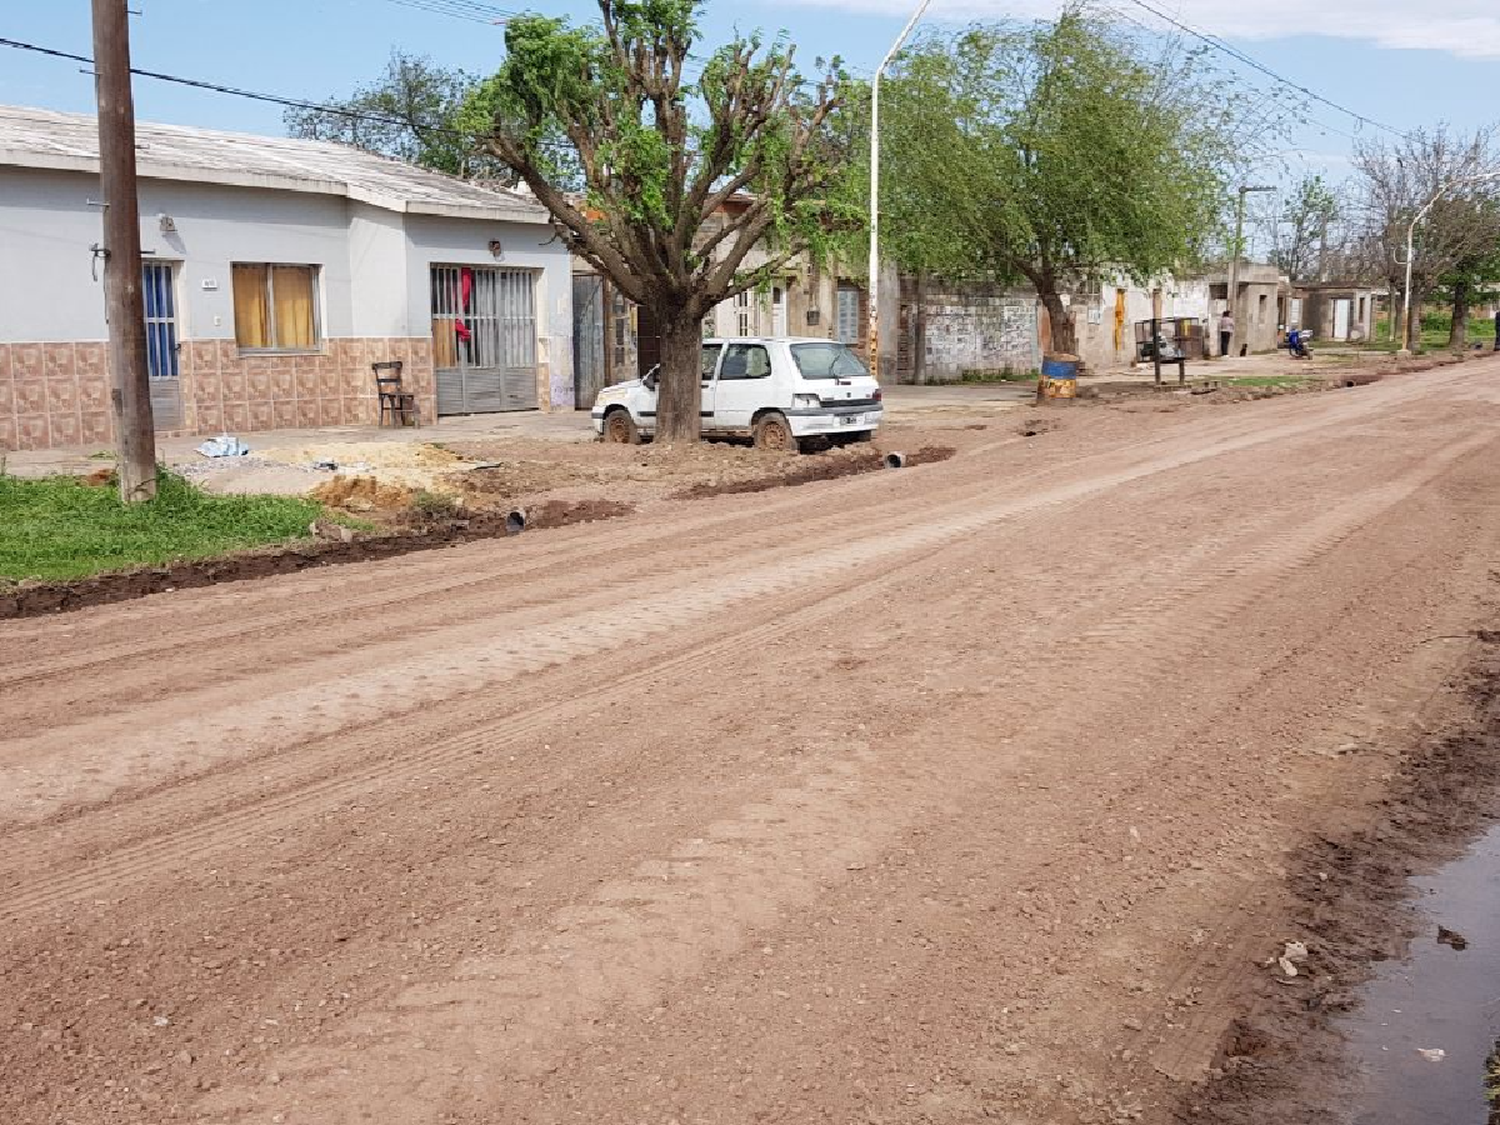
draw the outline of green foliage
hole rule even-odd
[[[123,505],[115,488],[90,486],[71,476],[26,479],[0,474],[0,576],[11,578],[69,579],[132,566],[214,556],[237,549],[307,537],[309,524],[321,514],[320,505],[300,498],[261,496],[216,496],[205,494],[171,473],[160,473],[156,498],[148,504]]]
[[[1232,146],[1228,104],[1200,76],[1196,55],[1155,58],[1114,26],[1074,7],[1050,24],[975,24],[959,36],[931,33],[900,58],[882,93],[883,244],[907,268],[1032,282],[1043,294],[1118,270],[1139,281],[1197,262],[1217,232]]]
[[[462,69],[439,67],[432,60],[394,51],[383,74],[372,83],[360,87],[348,98],[329,99],[330,110],[288,108],[283,117],[289,135],[304,139],[333,141],[465,178],[508,178],[511,172],[484,151],[477,138],[462,131],[458,115],[480,83]]]
[[[834,193],[846,163],[848,133],[841,128],[844,77],[835,60],[813,82],[802,77],[786,39],[742,36],[710,52],[697,77],[688,74],[700,6],[695,0],[600,0],[600,22],[576,26],[566,19],[525,14],[506,25],[507,57],[496,73],[473,92],[457,118],[461,129],[484,136],[489,153],[512,167],[549,211],[563,240],[631,299],[652,308],[663,331],[663,377],[658,428],[670,439],[697,436],[697,325],[712,306],[782,275],[791,259],[806,251],[823,254],[838,228],[859,221],[858,209]],[[582,201],[558,190],[555,172],[559,137],[584,189]]]
[[[1328,230],[1341,219],[1341,209],[1337,198],[1320,175],[1305,175],[1295,186],[1273,223],[1274,246],[1271,257],[1280,270],[1294,280],[1303,280],[1311,276],[1319,254],[1325,251],[1324,239]]]

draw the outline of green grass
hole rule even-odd
[[[162,473],[155,501],[128,507],[122,504],[114,486],[92,487],[71,476],[25,479],[5,475],[0,468],[0,578],[71,579],[135,566],[209,557],[244,548],[308,537],[308,525],[322,513],[319,504],[299,498],[263,496],[216,496],[203,493],[178,476]]]
[[[1290,387],[1303,385],[1310,381],[1307,377],[1292,375],[1280,375],[1276,376],[1249,376],[1231,377],[1222,381],[1226,384],[1232,386],[1255,387]]]
[[[1450,312],[1428,312],[1422,315],[1420,337],[1415,350],[1421,352],[1448,349],[1452,321]],[[1395,352],[1401,343],[1390,339],[1390,320],[1388,315],[1380,315],[1376,321],[1374,339],[1365,346],[1372,350]],[[1485,325],[1476,319],[1470,321],[1469,331],[1470,341],[1483,338],[1482,332]]]

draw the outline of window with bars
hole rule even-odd
[[[735,298],[736,335],[742,337],[752,335],[753,315],[753,307],[750,293],[746,291],[738,294]]]
[[[431,270],[431,300],[435,366],[442,368],[517,368],[534,366],[536,349],[533,279],[529,272],[472,267],[438,266]]]
[[[836,321],[837,341],[848,344],[858,343],[860,336],[860,315],[861,293],[857,287],[840,285],[837,292],[837,316]]]
[[[235,263],[231,266],[236,342],[243,351],[314,351],[321,346],[317,293],[318,267],[313,265],[291,265],[260,263]]]

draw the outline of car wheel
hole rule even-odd
[[[778,412],[770,412],[761,417],[756,424],[753,431],[754,448],[775,452],[797,452],[800,445],[786,417]]]
[[[632,445],[641,444],[640,430],[627,410],[617,409],[608,414],[604,420],[602,437],[605,442]]]

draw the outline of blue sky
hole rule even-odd
[[[1274,69],[1346,106],[1402,129],[1444,121],[1468,129],[1500,119],[1500,2],[1486,0],[1318,0],[1315,8],[1303,0],[1152,0],[1154,6],[1200,29],[1218,33]],[[132,21],[136,65],[291,96],[319,99],[343,92],[379,71],[393,46],[477,71],[492,70],[500,56],[504,30],[379,0],[131,0],[144,14]],[[710,45],[740,29],[786,30],[805,56],[840,54],[854,69],[872,70],[911,9],[911,0],[811,0],[749,4],[712,0],[705,13],[704,40]],[[142,119],[256,132],[281,132],[278,107],[137,79],[137,107]],[[0,49],[0,102],[82,111],[92,109],[92,81],[76,64]],[[90,53],[89,0],[0,0],[0,35],[84,54]],[[1284,145],[1294,164],[1345,176],[1352,133],[1367,132],[1334,111],[1319,106],[1314,113],[1332,128],[1302,127],[1290,129]],[[952,26],[972,18],[1047,14],[1057,0],[934,0],[924,25]],[[586,19],[598,11],[589,0],[537,0],[536,10]],[[1116,6],[1147,24],[1163,25],[1128,0],[1115,0]],[[494,0],[497,6],[525,6],[512,0]],[[1265,79],[1247,74],[1246,82],[1265,84]]]

